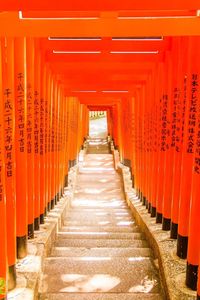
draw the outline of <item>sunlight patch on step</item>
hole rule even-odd
[[[111,223],[108,221],[102,221],[97,223],[100,225],[106,225]]]
[[[78,261],[109,261],[113,258],[109,257],[79,257],[77,258],[73,258],[73,260]]]
[[[16,288],[11,291],[8,292],[7,299],[10,300],[10,299],[15,300],[22,300],[20,299],[30,300],[34,299],[34,290],[27,288],[27,279],[23,276],[19,274],[18,273],[17,279],[17,283]]]
[[[72,283],[72,285],[66,287],[61,289],[60,292],[107,292],[117,286],[120,282],[120,278],[112,276],[108,274],[96,274],[92,276],[85,275],[79,274],[63,274],[61,277],[62,281],[63,281],[67,283]]]
[[[135,223],[134,221],[121,221],[116,224],[119,226],[124,226],[131,225]]]
[[[113,171],[113,168],[105,167],[107,168],[99,167],[85,167],[82,169],[89,171]]]
[[[27,288],[15,288],[15,289],[9,292],[7,298],[8,300],[12,299],[17,300],[25,299],[26,300],[33,300],[34,298],[34,290]]]
[[[101,179],[97,181],[100,182],[104,183],[110,181],[107,179]]]
[[[41,256],[29,255],[27,255],[24,259],[20,259],[16,265],[16,269],[20,272],[39,272],[41,269]]]
[[[89,232],[83,231],[85,232],[80,231],[82,232],[59,232],[59,234],[64,235],[107,235],[110,233],[106,232]]]
[[[149,260],[149,257],[130,257],[129,256],[128,261],[132,262],[139,261]]]
[[[143,280],[142,280],[140,285],[137,285],[130,288],[128,292],[131,293],[150,293],[154,287],[154,285],[155,287],[158,283],[156,279],[151,279],[147,276],[145,276]]]

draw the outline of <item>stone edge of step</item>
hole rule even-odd
[[[119,257],[130,257],[130,255],[133,255],[137,257],[148,257],[153,258],[152,251],[150,248],[107,248],[108,254],[106,251],[106,254],[104,248],[94,248],[88,249],[83,247],[78,249],[78,251],[76,247],[54,247],[51,252],[51,255],[48,257],[84,257],[85,255],[88,257],[92,255],[94,257],[96,251],[98,253],[98,257],[103,257],[107,256],[112,258]],[[60,254],[63,253],[63,255]],[[68,255],[65,254],[68,253]],[[76,255],[76,256],[73,255],[77,254]]]
[[[53,293],[52,293],[45,295],[46,294],[41,295],[39,299],[42,300],[91,300],[114,300],[118,299],[125,300],[163,300],[160,296],[159,294],[148,294],[128,293],[100,293],[102,294],[94,293],[80,293],[76,294],[72,293],[67,293],[67,299],[66,297],[66,293],[61,293],[57,294]]]

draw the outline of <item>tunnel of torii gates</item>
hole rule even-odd
[[[89,122],[89,110],[107,111],[108,132],[120,154],[120,161],[131,169],[133,185],[138,195],[157,223],[162,223],[162,229],[170,231],[170,237],[177,240],[177,256],[187,260],[186,285],[192,289],[197,289],[200,296],[200,282],[198,287],[197,278],[200,248],[200,10],[199,1],[136,1],[132,0],[114,1],[74,1],[14,1],[0,1],[0,94],[0,228],[1,232],[0,249],[0,278],[1,286],[0,299],[5,299],[7,290],[13,289],[16,281],[15,265],[17,259],[25,257],[27,253],[27,239],[34,238],[34,232],[45,222],[44,218],[59,200],[67,183],[69,168],[78,163],[78,154],[88,134]]]

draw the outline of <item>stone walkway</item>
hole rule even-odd
[[[58,235],[56,243],[51,253],[51,257],[46,258],[40,288],[40,300],[115,300],[152,300],[165,299],[161,294],[161,288],[158,273],[153,263],[153,259],[152,254],[144,237],[135,223],[128,208],[124,199],[123,189],[120,176],[114,169],[113,164],[113,160],[105,141],[98,141],[98,154],[90,154],[96,152],[94,143],[98,140],[90,140],[89,144],[88,153],[82,166],[79,171],[75,193],[71,206],[62,228]]]

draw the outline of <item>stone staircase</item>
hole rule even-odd
[[[75,189],[75,196],[72,202],[63,226],[61,230],[58,234],[55,246],[52,250],[51,255],[45,259],[44,269],[40,286],[40,300],[48,300],[119,300],[152,300],[165,299],[162,292],[158,271],[154,265],[152,253],[143,234],[142,234],[132,218],[131,213],[124,199],[124,195],[120,175],[114,170],[113,163],[113,159],[111,154],[101,154],[109,150],[106,144],[99,144],[99,154],[90,154],[96,151],[93,144],[89,144],[88,153],[83,164],[80,168]]]

